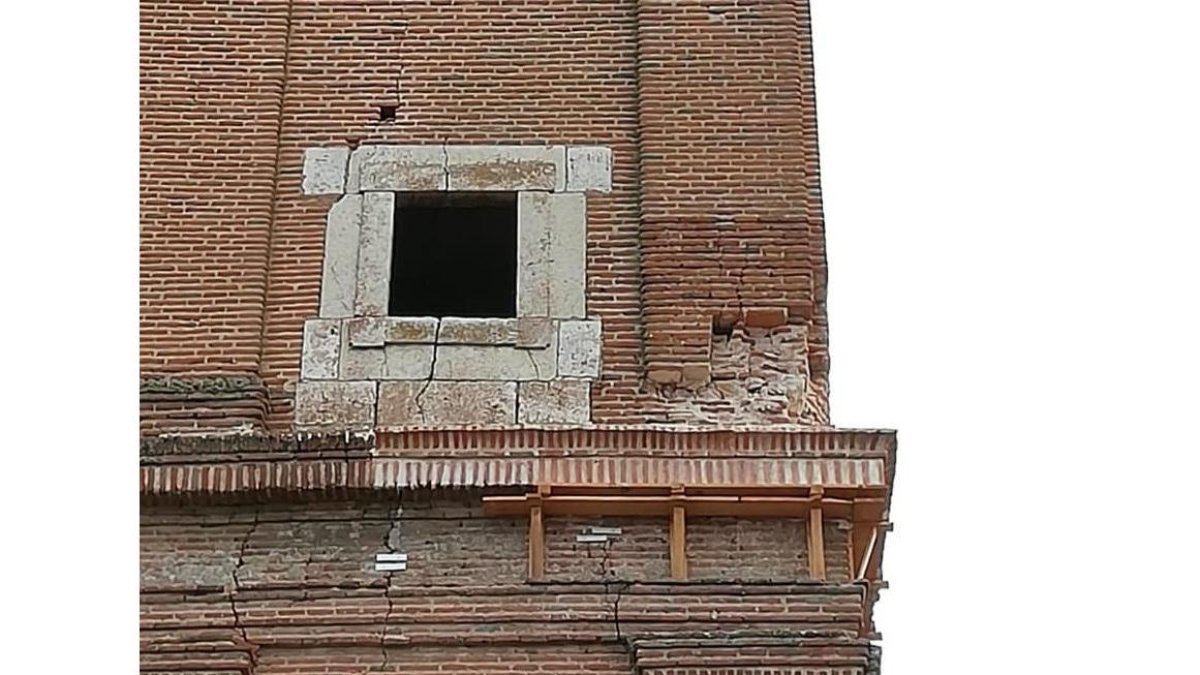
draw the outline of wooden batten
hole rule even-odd
[[[537,493],[527,497],[529,504],[529,546],[528,550],[529,560],[529,579],[534,580],[542,580],[544,576],[545,554],[545,532],[543,518],[543,496],[548,490],[540,489]]]
[[[673,489],[673,500],[670,524],[670,560],[671,578],[678,580],[686,580],[688,575],[686,548],[686,510],[683,499],[684,491],[681,486]]]
[[[822,490],[818,487],[813,487],[812,492],[813,502],[809,511],[808,526],[808,546],[809,574],[811,578],[822,581],[826,580],[826,568],[824,538],[824,521],[822,503]]]

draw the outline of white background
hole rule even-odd
[[[814,0],[820,129],[828,230],[834,422],[841,426],[898,428],[901,446],[893,520],[883,571],[892,584],[877,609],[886,674],[1195,672],[1198,596],[1193,578],[1200,443],[1196,438],[1200,199],[1200,4],[1192,0],[945,0]],[[3,490],[6,672],[135,672],[137,655],[136,440],[137,316],[137,6],[132,3],[8,3],[0,20],[4,86],[2,279],[6,314],[1,332],[4,380]]]

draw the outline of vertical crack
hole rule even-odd
[[[615,637],[618,642],[623,642],[624,639],[621,627],[620,614],[620,604],[624,591],[631,586],[631,582],[614,580],[612,581],[605,580],[604,583],[606,599],[611,593],[610,588],[615,588],[615,594],[612,603],[612,611]]]
[[[448,150],[444,138],[441,145],[442,154],[443,190],[450,190],[449,181],[449,167]]]
[[[426,423],[426,415],[422,399],[433,380],[436,369],[438,350],[438,343],[440,339],[441,324],[439,320],[438,327],[435,332],[435,336],[429,374],[414,399],[414,404],[416,407],[422,423]]]
[[[533,355],[532,350],[523,350],[525,353],[533,369],[537,380],[542,380],[542,375],[540,369],[536,360]]]
[[[392,583],[394,571],[387,571],[386,576],[385,597],[387,601],[387,607],[380,636],[381,661],[377,668],[369,668],[367,672],[387,670],[389,664],[389,656],[387,646],[387,640],[390,626],[390,622],[394,609],[394,603],[392,595]],[[383,545],[388,553],[398,553],[399,523],[402,508],[398,503],[395,509],[389,511],[389,526],[384,534]]]
[[[233,588],[229,594],[230,607],[234,621],[234,628],[247,646],[252,670],[257,666],[257,656],[258,646],[250,640],[247,633],[237,606],[236,597],[242,589],[239,572],[245,564],[245,556],[248,545],[260,522],[260,509],[256,508],[253,513],[253,519],[239,545],[238,556],[235,566],[231,573]]]

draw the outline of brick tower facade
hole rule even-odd
[[[356,2],[313,0],[141,0],[141,654],[147,673],[574,673],[862,675],[879,671],[872,611],[879,590],[895,454],[893,431],[834,429],[829,418],[826,277],[808,0],[403,0]]]

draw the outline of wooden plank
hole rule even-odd
[[[857,521],[852,524],[851,541],[852,546],[851,569],[851,579],[859,579],[863,561],[876,523]]]
[[[809,574],[811,578],[822,581],[826,580],[826,571],[824,537],[824,518],[820,499],[821,495],[819,488],[814,488],[814,496],[816,500],[810,510],[809,515],[808,546]]]
[[[544,579],[545,547],[545,536],[543,518],[543,498],[540,490],[539,494],[531,495],[528,500],[530,504],[529,509],[530,524],[529,529],[529,579],[534,580],[540,580]]]
[[[709,495],[660,496],[641,494],[619,495],[561,495],[556,492],[542,497],[543,516],[597,516],[670,517],[675,503],[682,503],[692,517],[797,518],[807,518],[810,510],[818,498],[810,497]],[[821,496],[820,501],[823,518],[875,522],[881,519],[884,505],[881,499],[851,500]],[[506,517],[524,515],[530,507],[527,496],[484,496],[483,503],[485,515],[492,517]]]
[[[672,507],[670,527],[670,565],[672,578],[678,580],[687,580],[686,535],[686,514],[683,496],[683,490],[680,486],[675,492],[675,502]]]

